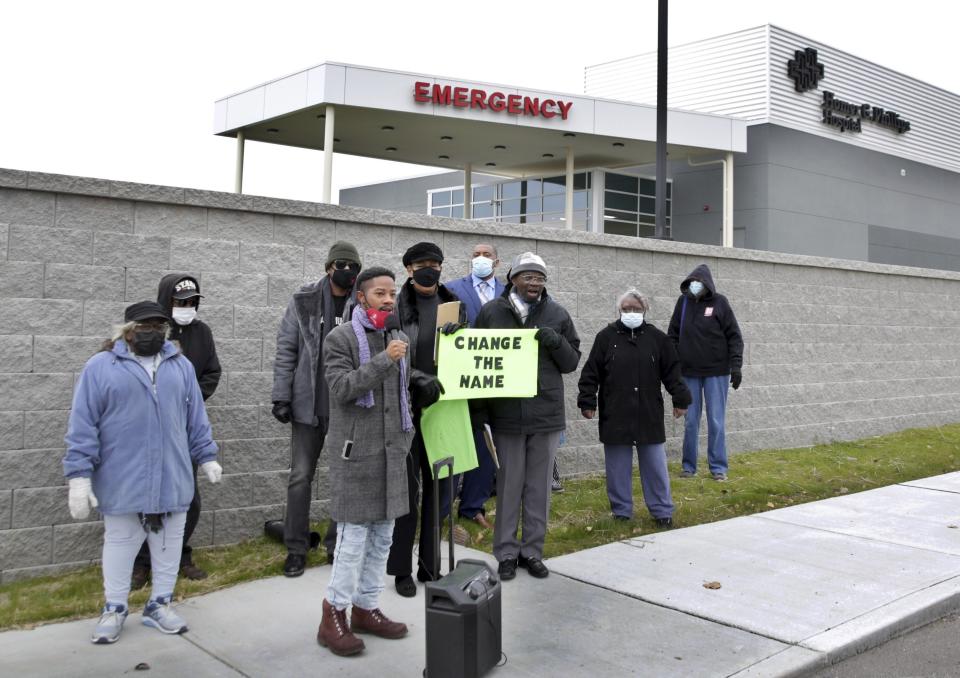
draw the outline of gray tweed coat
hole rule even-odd
[[[402,431],[400,407],[400,367],[386,356],[383,332],[366,331],[372,360],[360,367],[358,342],[351,324],[344,324],[330,332],[323,345],[323,357],[329,393],[330,420],[324,448],[329,456],[330,516],[338,522],[363,523],[397,518],[409,512],[406,460],[414,433]],[[358,398],[371,389],[374,395],[374,407],[367,409],[355,404]],[[352,452],[346,461],[342,455],[347,440],[353,440]],[[409,354],[405,358],[410,375]],[[401,334],[400,338],[408,342],[407,336]],[[409,389],[408,383],[401,388]]]

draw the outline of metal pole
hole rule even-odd
[[[472,219],[472,167],[470,163],[466,163],[464,169],[464,196],[463,219]]]
[[[723,236],[723,246],[732,248],[734,244],[733,240],[734,230],[734,157],[732,152],[727,152],[724,164],[724,192],[725,190],[724,203]]]
[[[666,219],[666,189],[667,101],[667,50],[668,0],[658,0],[658,41],[657,74],[656,131],[656,180],[655,203],[655,238],[661,239],[665,237]]]
[[[565,226],[569,229],[573,229],[573,206],[574,174],[574,155],[572,147],[567,147],[566,160],[565,195]]]
[[[235,175],[235,193],[242,194],[243,179],[244,161],[245,133],[242,129],[237,131],[237,149]]]
[[[333,148],[334,142],[335,110],[333,106],[328,104],[325,108],[324,153],[323,185],[322,202],[331,204],[332,182]]]

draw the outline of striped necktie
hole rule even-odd
[[[481,301],[481,305],[483,305],[490,301],[490,295],[488,291],[488,283],[485,281],[481,281],[477,289],[479,297]]]

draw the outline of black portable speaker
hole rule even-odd
[[[461,560],[454,568],[453,525],[453,512],[451,508],[449,550],[451,571],[439,580],[425,583],[426,629],[426,668],[423,675],[428,678],[480,678],[499,662],[502,654],[501,597],[501,584],[495,572],[484,562],[477,560]],[[453,459],[447,458],[434,463],[434,508],[435,572],[440,572],[439,470],[448,465],[453,498]]]

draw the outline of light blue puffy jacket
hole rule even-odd
[[[194,491],[192,461],[200,464],[216,459],[217,451],[193,366],[170,341],[165,342],[153,383],[123,340],[118,340],[112,350],[98,353],[87,362],[76,385],[66,438],[66,452],[63,463],[66,478],[90,477],[103,514],[185,512],[192,500]]]

